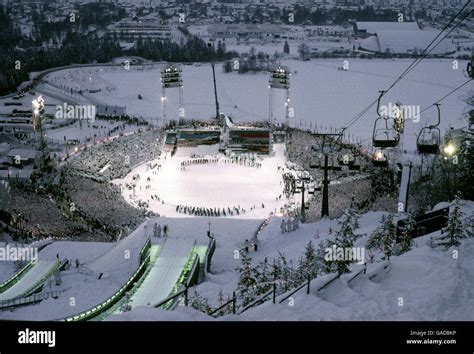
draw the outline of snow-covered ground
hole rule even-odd
[[[474,275],[474,261],[472,255],[474,251],[474,240],[468,239],[459,248],[459,258],[454,260],[452,251],[435,250],[419,241],[417,248],[400,256],[392,258],[388,270],[372,280],[362,275],[347,285],[347,278],[342,278],[318,293],[313,286],[309,295],[302,292],[295,294],[292,302],[288,301],[274,305],[268,303],[244,313],[240,319],[247,320],[278,320],[283,318],[287,320],[355,320],[359,321],[376,320],[427,321],[472,321],[474,317],[474,295],[473,291]],[[237,319],[234,315],[226,319]]]
[[[375,278],[361,275],[348,284],[349,276],[343,276],[321,291],[317,291],[319,282],[314,281],[309,296],[303,290],[294,295],[291,304],[287,301],[274,305],[269,302],[250,310],[239,316],[230,315],[220,318],[224,320],[474,320],[474,259],[474,239],[465,239],[457,249],[458,257],[453,257],[453,250],[434,249],[429,246],[429,238],[440,236],[437,232],[416,239],[414,249],[402,255],[391,257],[388,269],[383,269],[377,261],[368,265],[368,273],[375,274],[374,268],[379,268]],[[78,259],[83,263],[78,272],[74,267],[62,273],[62,287],[67,290],[57,299],[48,299],[37,305],[0,312],[0,317],[7,319],[52,319],[79,312],[104,300],[120,287],[138,266],[138,252],[152,232],[151,224],[168,225],[170,237],[185,240],[196,240],[198,244],[207,244],[206,232],[210,228],[217,242],[217,247],[212,260],[211,272],[206,275],[205,281],[196,287],[200,295],[209,298],[210,304],[215,307],[218,293],[222,291],[224,295],[230,295],[237,286],[239,275],[235,270],[240,264],[240,259],[234,256],[256,232],[263,220],[223,218],[179,218],[161,217],[151,219],[143,224],[133,233],[116,244],[77,242],[54,242],[40,252],[40,259],[53,260],[58,253],[61,258]],[[320,242],[333,238],[338,226],[337,220],[323,219],[315,223],[302,224],[296,231],[282,234],[280,229],[281,217],[273,215],[258,235],[259,249],[250,252],[254,265],[266,258],[270,261],[282,252],[294,265],[298,262],[309,239],[317,247]],[[130,312],[111,316],[109,320],[205,320],[210,318],[193,310],[179,308],[175,311],[167,312],[160,310],[137,307]],[[383,212],[371,212],[361,216],[357,233],[366,235],[358,239],[354,246],[364,247],[368,236],[379,224]],[[466,216],[474,216],[474,202],[466,201],[462,209]],[[76,308],[70,308],[71,296],[76,299]],[[126,251],[131,251],[131,259],[123,259]],[[446,202],[434,208],[447,207]],[[0,262],[1,271],[7,262]],[[98,280],[99,273],[103,273],[102,279]]]
[[[68,259],[72,262],[71,267],[61,273],[61,285],[55,285],[54,281],[46,281],[43,291],[62,291],[57,299],[50,298],[35,305],[19,307],[10,310],[0,311],[0,318],[4,319],[27,320],[49,320],[62,319],[68,316],[74,315],[93,307],[105,300],[116,292],[130,277],[137,270],[139,263],[139,253],[150,234],[144,229],[144,222],[140,227],[127,237],[115,244],[110,243],[58,241],[49,245],[39,253],[39,261],[47,263],[59,256],[61,260]],[[2,270],[5,262],[0,262],[0,273]],[[76,258],[80,263],[78,269],[75,264]]]
[[[350,275],[345,275],[333,282],[322,291],[317,290],[331,276],[324,276],[312,283],[310,295],[303,290],[295,294],[291,299],[278,304],[273,304],[269,301],[248,311],[241,315],[229,315],[219,318],[222,320],[243,321],[280,320],[410,320],[434,321],[461,320],[474,320],[474,260],[472,256],[474,249],[474,239],[465,239],[457,249],[458,257],[453,257],[454,249],[446,250],[429,247],[429,238],[439,236],[439,231],[416,239],[412,250],[399,256],[391,257],[388,268],[384,269],[385,262],[378,261],[368,265],[367,275],[362,274],[349,283]],[[316,247],[325,239],[335,236],[328,233],[330,229],[337,229],[337,221],[324,219],[315,223],[301,225],[297,231],[282,235],[279,229],[280,217],[273,217],[258,237],[260,244],[258,252],[249,252],[254,264],[268,256],[269,262],[281,252],[295,264],[302,255],[305,246],[310,239]],[[207,274],[206,281],[196,287],[200,295],[209,298],[211,305],[215,307],[217,295],[220,290],[226,295],[230,295],[236,287],[239,276],[235,269],[239,266],[240,260],[233,257],[231,253],[232,248],[238,249],[242,244],[234,240],[230,243],[228,238],[224,245],[226,249],[217,249],[213,259],[212,273]],[[113,320],[194,320],[197,316],[194,311],[179,309],[168,314],[161,311],[152,311],[145,314],[143,309],[139,309],[114,317]],[[383,212],[371,212],[361,216],[357,233],[369,235],[378,225]],[[474,212],[474,202],[465,201],[463,209],[466,216],[472,216]],[[368,236],[362,236],[354,246],[364,246]],[[198,316],[199,321],[212,318]],[[445,203],[436,208],[445,207]],[[222,245],[218,238],[218,245]],[[354,264],[354,268],[361,269]]]
[[[161,168],[149,168],[150,162],[139,166],[133,170],[124,178],[113,182],[121,186],[124,199],[136,206],[139,200],[150,203],[148,209],[161,215],[183,217],[191,215],[176,212],[176,206],[181,205],[195,207],[218,208],[239,207],[245,209],[245,214],[234,214],[235,217],[247,219],[252,218],[264,219],[272,212],[279,211],[286,201],[284,197],[276,200],[283,192],[282,172],[278,170],[278,166],[285,167],[284,147],[280,144],[276,144],[274,156],[262,158],[260,168],[239,165],[226,162],[225,155],[219,154],[219,162],[186,166],[185,170],[181,170],[181,162],[190,160],[189,153],[193,152],[199,154],[207,148],[185,148],[188,154],[179,154],[180,148],[175,156],[163,157],[150,163],[162,165]],[[212,159],[215,155],[202,154],[203,158]],[[135,185],[134,191],[126,187]],[[137,174],[141,177],[137,180],[133,179]],[[152,199],[151,195],[156,195],[159,199]]]
[[[303,61],[289,59],[281,61],[291,69],[291,105],[295,114],[290,124],[296,126],[341,127],[376,98],[379,91],[385,89],[413,62],[409,59],[383,60],[348,59],[348,71],[337,70],[343,65],[343,59],[335,59]],[[153,70],[126,70],[122,68],[103,69],[96,74],[102,78],[99,83],[107,83],[107,89],[92,95],[99,100],[112,105],[126,105],[128,114],[154,121],[162,117],[160,77],[162,66],[157,64]],[[459,61],[458,69],[453,69],[453,61],[446,59],[425,59],[384,97],[381,104],[397,103],[418,106],[422,109],[432,104],[466,80],[463,71],[466,65],[466,61]],[[240,75],[236,73],[224,74],[221,65],[216,65],[216,77],[221,111],[229,115],[237,122],[261,120],[268,120],[268,73]],[[215,113],[211,68],[205,64],[183,65],[185,118],[208,119]],[[456,127],[464,125],[465,100],[472,91],[471,82],[442,102],[442,121],[440,127],[444,129],[451,125]],[[410,149],[415,147],[415,135],[423,125],[434,123],[436,116],[436,109],[430,109],[420,117],[420,122],[408,121],[406,125],[405,146]],[[374,108],[348,130],[349,134],[366,139],[371,136],[376,113]],[[167,94],[167,119],[177,118],[178,108],[178,91],[168,89]],[[275,116],[280,122],[284,122],[284,92],[275,91],[273,97]],[[83,67],[72,70],[85,71]],[[138,94],[142,95],[144,99],[138,99]]]
[[[137,291],[131,299],[131,307],[149,306],[153,305],[167,298],[171,293],[188,259],[193,247],[193,243],[191,239],[172,237],[167,237],[162,249],[159,253],[158,259],[154,263],[149,273]]]

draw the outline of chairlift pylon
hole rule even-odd
[[[437,107],[438,113],[438,120],[436,124],[425,127],[421,129],[419,134],[417,138],[417,150],[419,154],[438,154],[440,146],[440,131],[438,127],[440,123],[440,112],[439,103],[433,104]]]

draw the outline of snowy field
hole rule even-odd
[[[413,60],[376,60],[348,59],[349,71],[338,70],[343,64],[343,59],[305,61],[287,60],[281,63],[291,68],[291,102],[295,115],[291,122],[292,126],[338,128],[344,125],[378,96],[378,91],[386,88],[411,64]],[[114,105],[126,105],[128,114],[149,119],[154,122],[162,116],[161,104],[160,65],[155,65],[155,69],[142,71],[116,68],[98,71],[96,81],[107,86],[107,90],[93,94],[98,100]],[[383,98],[382,105],[399,102],[405,105],[415,105],[422,109],[430,105],[467,80],[463,72],[466,61],[459,61],[459,69],[453,70],[452,60],[442,59],[425,60],[412,71]],[[264,120],[268,119],[268,73],[240,75],[236,73],[224,74],[221,65],[216,65],[216,71],[218,92],[221,111],[229,115],[237,122]],[[210,66],[205,64],[183,65],[185,118],[206,119],[212,117],[215,111]],[[450,125],[457,127],[464,125],[465,100],[473,90],[471,82],[442,102],[442,121],[440,126],[443,130]],[[431,109],[421,116],[420,122],[408,121],[406,125],[405,148],[414,148],[415,135],[423,125],[434,123],[437,110]],[[370,138],[376,114],[374,108],[348,130],[349,134],[365,139]],[[178,106],[178,90],[167,90],[167,119],[177,118]],[[273,97],[275,118],[281,122],[284,120],[284,91],[275,91]],[[140,93],[144,99],[137,99]]]
[[[139,166],[130,172],[124,179],[117,180],[113,182],[121,186],[124,199],[136,207],[139,201],[150,203],[148,209],[161,215],[181,217],[190,215],[176,212],[176,205],[212,208],[227,208],[240,207],[246,210],[245,214],[233,215],[240,218],[256,218],[265,219],[271,212],[279,211],[286,201],[284,197],[276,200],[282,193],[284,184],[278,166],[285,166],[285,157],[282,145],[275,145],[275,155],[258,160],[263,164],[260,168],[227,163],[223,154],[217,155],[220,162],[187,166],[181,171],[181,162],[190,160],[189,155],[178,153],[173,157],[168,156]],[[200,148],[192,149],[186,148],[188,153],[193,152],[199,154]],[[161,164],[161,169],[149,168],[150,164]],[[212,158],[216,155],[201,155],[205,158]],[[133,191],[126,186],[135,186]],[[141,177],[137,180],[133,178],[137,175]],[[151,199],[152,195],[161,199]]]

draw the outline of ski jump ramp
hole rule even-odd
[[[4,301],[13,299],[29,295],[31,292],[40,286],[52,275],[59,265],[59,261],[52,261],[40,260],[35,263],[33,267],[26,272],[16,283],[6,290],[0,294],[0,301]]]
[[[179,239],[169,237],[164,244],[159,256],[156,260],[147,276],[141,285],[133,295],[130,303],[132,307],[143,306],[151,306],[167,298],[171,293],[177,283],[184,268],[194,247],[194,241],[187,239]]]

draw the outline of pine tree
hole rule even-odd
[[[218,305],[218,307],[222,307],[221,306],[231,300],[229,295],[224,296],[222,289],[220,289],[218,295],[217,301]],[[227,306],[225,306],[225,307],[218,311],[218,313],[220,316],[231,313],[231,305]]]
[[[240,274],[239,282],[238,283],[237,292],[242,301],[242,305],[245,306],[254,300],[255,298],[256,287],[257,281],[255,277],[255,271],[251,262],[251,258],[246,251],[241,251],[241,264],[238,270]]]
[[[343,220],[346,219],[351,227],[355,230],[355,229],[359,228],[359,224],[358,219],[359,221],[360,216],[355,209],[351,208],[349,208],[344,211],[344,215],[342,217]]]
[[[445,246],[446,248],[455,247],[459,246],[461,244],[460,240],[467,237],[467,233],[464,231],[462,221],[464,214],[461,209],[461,203],[459,193],[455,198],[455,199],[452,205],[452,209],[449,215],[447,227],[442,230],[442,234],[446,233],[446,235],[436,239],[435,245],[439,246]]]
[[[191,307],[201,312],[203,312],[207,314],[211,312],[212,310],[208,302],[207,298],[202,297],[197,291],[195,288],[194,293],[190,298],[190,302],[189,302]]]
[[[315,264],[316,262],[316,269],[320,269],[322,273],[326,273],[327,274],[332,272],[334,267],[334,263],[330,260],[326,260],[326,250],[331,248],[333,244],[333,243],[327,240],[324,241],[319,243],[318,249],[316,251]]]
[[[309,59],[309,48],[305,43],[301,43],[298,47],[298,51],[300,58],[300,59],[305,60]]]
[[[392,256],[394,252],[394,248],[396,239],[396,228],[393,222],[393,215],[389,215],[383,229],[384,230],[382,244],[382,251],[387,259],[390,259],[390,256]]]
[[[384,254],[388,260],[393,253],[394,249],[394,245],[396,238],[396,230],[395,226],[393,222],[393,216],[391,215],[387,216],[383,215],[379,226],[374,231],[371,235],[366,244],[367,249],[372,250],[376,249],[380,251]]]
[[[271,289],[273,285],[271,270],[268,262],[268,258],[265,257],[264,261],[260,263],[256,269],[255,268],[256,274],[256,278],[257,282],[256,287],[256,295],[261,295],[265,293]]]
[[[309,278],[313,279],[312,278],[316,277],[317,273],[316,262],[316,251],[313,245],[312,241],[309,241],[305,248],[304,255],[299,264],[298,268],[298,272],[301,276],[303,281]]]
[[[343,257],[336,257],[335,263],[336,269],[339,275],[350,272],[350,265],[353,261],[353,259],[347,259],[346,256],[347,250],[354,248],[353,247],[353,243],[356,237],[352,228],[350,224],[350,220],[346,218],[342,222],[339,231],[337,231],[335,241],[336,248],[343,250]],[[333,255],[334,258],[337,255]]]
[[[412,215],[408,213],[408,217],[409,218],[405,219],[405,224],[403,228],[402,229],[398,246],[399,255],[400,254],[404,253],[410,250],[413,245],[412,232],[413,234],[416,224],[416,223]]]

